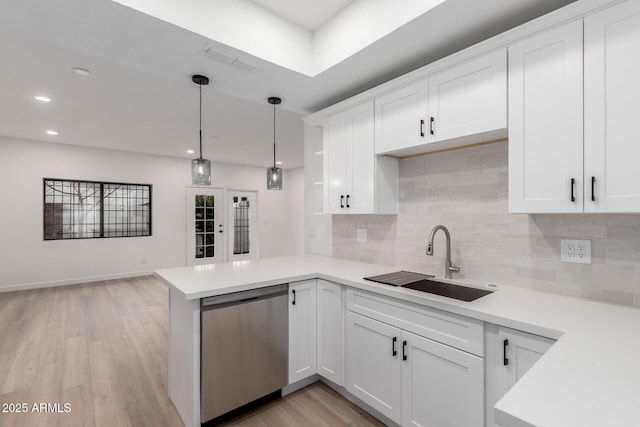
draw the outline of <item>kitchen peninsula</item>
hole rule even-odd
[[[327,257],[307,255],[158,270],[154,274],[170,287],[169,364],[169,394],[187,427],[200,426],[200,298],[283,284],[292,284],[302,281],[329,281],[341,287],[344,295],[369,295],[373,299],[410,307],[416,311],[420,308],[474,322],[484,328],[484,396],[487,412],[492,411],[493,378],[503,363],[502,342],[491,336],[495,328],[507,328],[557,341],[529,371],[495,406],[495,421],[504,427],[534,426],[635,426],[640,419],[640,387],[640,364],[640,341],[636,339],[640,313],[637,309],[567,297],[499,284],[495,292],[472,302],[464,302],[429,294],[365,281],[363,277],[392,272],[393,267],[360,263]],[[487,285],[461,279],[458,283],[481,287]],[[348,311],[353,298],[347,297],[347,303],[343,305]]]

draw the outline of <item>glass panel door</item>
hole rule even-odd
[[[229,191],[227,199],[229,204],[229,223],[231,227],[229,231],[230,235],[228,240],[229,248],[229,261],[252,259],[258,258],[258,251],[256,209],[256,192]]]
[[[218,263],[224,261],[223,228],[222,207],[223,201],[222,190],[216,189],[187,187],[187,265]]]

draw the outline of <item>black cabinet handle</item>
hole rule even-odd
[[[294,290],[292,290],[293,299],[292,300],[292,305],[295,305],[296,303],[296,291]]]
[[[406,348],[407,342],[405,339],[403,342],[403,361],[406,361],[407,359]]]
[[[349,201],[350,195],[346,195],[346,207],[349,208],[350,208]]]
[[[392,339],[392,356],[396,356],[397,354],[396,347],[397,337],[394,336]]]
[[[506,355],[507,353],[507,347],[509,343],[508,339],[504,339],[503,344],[503,365],[506,366],[509,364],[509,360]]]
[[[340,198],[340,207],[343,208],[344,208],[344,202],[343,204],[344,196],[345,195],[341,195]]]
[[[575,186],[575,178],[571,178],[570,182],[571,188],[571,202],[575,202],[574,190]]]
[[[430,117],[430,134],[433,135],[434,135],[434,131],[433,127],[435,119],[433,118],[435,117]]]
[[[595,202],[595,176],[592,176],[591,181],[591,201],[594,202]]]
[[[420,136],[423,137],[425,136],[424,131],[424,120],[420,120]]]

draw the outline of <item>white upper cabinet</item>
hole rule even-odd
[[[584,21],[585,53],[585,113],[584,166],[585,192],[584,211],[589,212],[640,212],[640,169],[637,164],[640,157],[640,129],[638,122],[640,107],[640,57],[637,52],[640,45],[640,2],[630,1],[586,17]]]
[[[480,140],[495,137],[504,137],[504,131],[507,127],[507,66],[505,49],[500,49],[492,53],[487,54],[448,69],[429,78],[429,115],[428,132],[429,142],[445,141],[474,135]],[[503,134],[486,135],[482,138],[482,134],[503,129]]]
[[[428,81],[424,79],[417,82],[375,99],[375,154],[383,154],[421,145],[427,142],[426,131],[428,112]]]
[[[390,214],[397,213],[397,158],[377,158],[374,153],[374,106],[372,100],[327,118],[324,124],[323,150],[324,154],[324,212],[335,214]]]
[[[507,105],[506,54],[504,48],[464,62],[421,80],[375,99],[375,154],[386,154],[391,153],[407,155],[498,138],[506,136],[507,118]],[[445,141],[451,141],[448,145],[441,144],[433,145]]]
[[[582,212],[583,170],[583,92],[582,21],[578,21],[524,40],[509,46],[509,211],[513,213],[570,212]]]

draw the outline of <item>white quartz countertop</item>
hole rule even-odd
[[[365,281],[363,277],[393,272],[398,268],[356,262],[327,257],[307,255],[158,270],[154,274],[189,300],[307,279],[320,278],[489,322],[559,340],[540,360],[496,405],[496,421],[505,427],[536,426],[598,426],[640,426],[640,310],[631,308],[503,285],[499,285],[496,292],[472,302],[464,302],[416,291]],[[458,280],[455,282],[489,289],[486,283]]]

